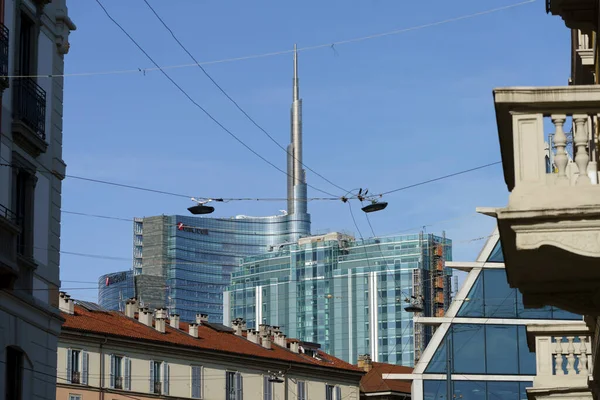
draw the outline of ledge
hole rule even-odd
[[[29,153],[34,158],[47,151],[48,145],[45,140],[41,139],[35,132],[24,123],[18,119],[14,119],[12,126],[13,138],[15,143]]]

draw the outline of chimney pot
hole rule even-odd
[[[366,354],[362,355],[359,355],[358,359],[357,366],[362,369],[366,372],[368,372],[372,369],[373,365],[372,364],[372,360],[370,354]]]
[[[138,304],[136,298],[131,298],[126,301],[125,315],[129,318],[134,318],[135,314],[138,310]]]
[[[179,329],[180,323],[180,316],[177,314],[172,314],[170,320],[170,326],[175,329]]]
[[[196,322],[198,325],[202,325],[202,323],[207,322],[208,322],[208,314],[196,314]]]
[[[198,324],[196,323],[190,323],[189,326],[189,335],[193,337],[198,338]]]
[[[152,326],[152,314],[149,309],[148,307],[141,307],[139,311],[138,318],[139,322],[140,322],[147,326]]]
[[[297,354],[298,352],[299,354],[299,341],[295,340],[291,340],[289,344],[289,347],[292,352]]]
[[[71,299],[69,295],[64,292],[61,292],[61,294],[59,298],[59,310],[67,314],[73,315],[74,313],[74,301]]]
[[[267,334],[261,336],[261,341],[262,347],[263,347],[267,349],[271,349],[271,339],[269,335]]]

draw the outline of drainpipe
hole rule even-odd
[[[100,343],[100,377],[99,400],[104,400],[104,370],[105,370],[104,366],[104,362],[103,345],[107,343],[107,338],[105,337],[103,343]]]

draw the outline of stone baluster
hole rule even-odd
[[[566,168],[568,161],[566,150],[567,137],[564,132],[563,126],[566,119],[566,115],[562,114],[553,114],[551,117],[552,121],[555,126],[554,142],[556,149],[556,154],[554,158],[556,166],[558,170],[558,179],[563,180],[567,180],[566,172]]]
[[[575,367],[574,369],[575,359],[575,349],[573,344],[574,338],[574,336],[567,336],[568,344],[566,352],[567,364],[566,368],[567,372],[567,375],[571,375],[576,374]]]
[[[587,173],[587,169],[589,161],[589,156],[587,147],[588,145],[588,141],[587,122],[588,116],[584,114],[575,114],[573,117],[575,128],[574,141],[574,145],[576,148],[575,163],[577,164],[579,171],[579,175],[577,179],[577,184],[590,184],[591,182]]]
[[[590,374],[589,373],[587,366],[587,350],[586,339],[588,339],[584,336],[579,336],[580,341],[579,362],[579,374],[586,375]]]
[[[562,345],[561,340],[562,342],[562,337],[555,337],[556,342],[555,355],[554,353],[555,361],[555,375],[564,375],[563,366],[563,352]]]

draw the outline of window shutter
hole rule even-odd
[[[84,385],[88,385],[88,375],[89,359],[88,352],[86,351],[82,351],[82,370],[81,383]]]
[[[336,386],[335,389],[336,396],[336,400],[340,400],[342,399],[341,388],[340,386]]]
[[[237,372],[235,377],[236,379],[236,383],[235,387],[236,391],[236,400],[243,400],[243,378],[241,373]]]
[[[193,366],[191,367],[192,379],[192,383],[191,381],[192,389],[192,398],[201,398],[202,393],[201,386],[201,367],[199,366]]]
[[[268,388],[269,384],[268,379],[269,378],[267,375],[263,375],[263,400],[267,400],[269,399]]]
[[[125,357],[123,361],[124,363],[124,389],[127,390],[131,390],[131,362],[130,358],[126,357]]]
[[[202,365],[200,368],[199,380],[200,390],[200,398],[204,399],[204,381],[203,383],[204,374],[203,376],[204,370],[203,372],[204,367]]]
[[[111,354],[110,357],[110,381],[109,386],[110,388],[114,388],[115,384],[115,358],[113,354]]]
[[[67,384],[72,382],[72,349],[68,348],[67,350],[66,371],[66,376],[67,374],[66,380]]]
[[[163,387],[164,385],[163,393],[166,395],[170,394],[169,393],[169,366],[167,362],[163,362]]]
[[[152,393],[154,392],[154,373],[155,375],[154,368],[154,361],[152,360],[150,360],[150,378],[149,380],[150,384],[150,388],[149,392]]]

